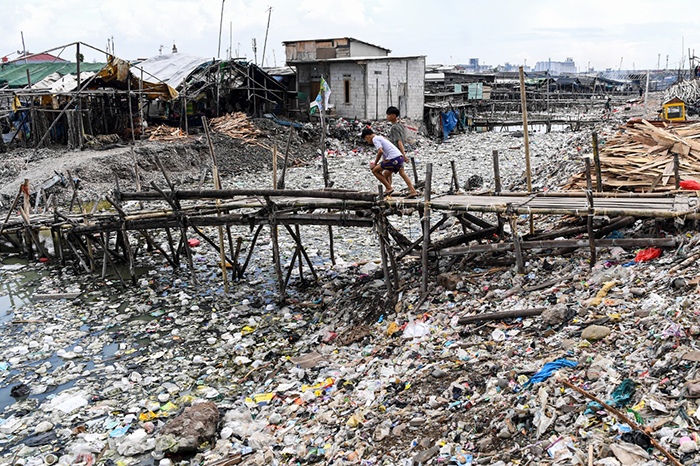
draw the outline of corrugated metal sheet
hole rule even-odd
[[[77,63],[13,63],[0,66],[0,82],[6,80],[10,88],[22,88],[27,86],[27,82],[26,69],[29,68],[32,83],[37,83],[53,73],[58,73],[63,76],[77,73]],[[105,63],[81,63],[81,72],[98,72],[104,67]]]
[[[211,59],[179,53],[174,53],[155,56],[132,67],[132,73],[138,77],[141,69],[144,71],[144,80],[149,81],[155,81],[153,77],[167,84],[174,89],[179,88],[186,77],[202,65],[211,61]]]

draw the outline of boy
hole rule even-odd
[[[404,143],[405,137],[405,128],[399,120],[400,112],[398,108],[391,106],[386,109],[386,118],[392,124],[388,137],[391,143],[395,145],[401,152],[405,163],[407,163],[408,159],[406,155]]]
[[[386,171],[393,173],[399,173],[406,183],[410,191],[409,199],[419,196],[403,168],[404,161],[402,152],[388,140],[381,136],[375,135],[370,128],[366,128],[361,132],[361,137],[367,142],[374,145],[378,150],[376,158],[374,162],[370,164],[373,175],[383,184],[386,189],[385,196],[390,196],[394,191],[392,187],[391,182],[383,172]],[[382,162],[378,164],[380,158]]]

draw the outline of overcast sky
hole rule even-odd
[[[678,67],[683,52],[687,67],[688,47],[700,54],[700,2],[688,0],[669,2],[646,0],[569,1],[565,0],[503,0],[499,1],[447,0],[443,1],[385,0],[225,0],[221,54],[223,58],[229,45],[232,22],[233,49],[253,60],[251,40],[257,39],[259,61],[262,55],[269,6],[272,10],[265,65],[284,65],[282,41],[315,38],[352,37],[392,49],[392,55],[427,55],[428,64],[466,63],[469,58],[479,58],[482,64],[496,65],[506,62],[534,66],[537,61],[561,61],[571,56],[582,71],[589,64],[597,69],[614,68],[633,69],[656,68],[658,60],[664,68],[667,54],[670,68]],[[83,0],[1,0],[0,31],[0,57],[22,49],[20,30],[23,31],[27,49],[36,52],[79,40],[105,50],[108,38],[114,37],[116,55],[128,59],[143,58],[170,51],[174,42],[180,52],[213,57],[217,54],[221,0],[116,0],[87,2]],[[103,60],[104,56],[85,53],[87,60]],[[69,59],[76,52],[67,50],[61,56]]]

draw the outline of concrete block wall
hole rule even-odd
[[[401,109],[404,117],[421,120],[423,116],[425,68],[425,61],[423,57],[409,59],[391,60],[380,60],[368,62],[368,73],[367,118],[378,119],[385,118],[386,107],[395,106]]]
[[[349,119],[384,119],[386,108],[394,105],[402,110],[402,116],[417,120],[422,120],[424,103],[425,61],[423,57],[407,59],[369,60],[361,63],[351,62],[342,62],[302,65],[297,65],[298,91],[308,93],[310,101],[317,96],[310,93],[311,81],[320,79],[321,74],[327,79],[332,91],[330,101],[334,106],[338,116]],[[350,102],[345,104],[344,81],[350,80]]]
[[[331,90],[330,104],[333,104],[338,116],[348,119],[364,118],[365,100],[365,87],[364,70],[363,66],[353,62],[342,62],[333,64],[328,67],[329,73],[327,77]],[[349,81],[350,87],[350,102],[345,104],[345,80]]]

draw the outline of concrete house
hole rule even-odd
[[[423,118],[425,71],[425,56],[388,56],[391,50],[352,38],[323,39],[282,42],[286,50],[286,64],[296,68],[296,87],[300,97],[300,106],[303,111],[319,92],[321,77],[325,78],[331,88],[330,103],[337,116],[345,118],[382,119],[388,106],[395,106],[400,109],[402,116],[419,120]]]

